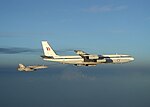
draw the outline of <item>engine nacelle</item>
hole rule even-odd
[[[106,59],[101,59],[96,61],[99,63],[105,63],[106,61]]]
[[[99,56],[97,55],[89,55],[88,58],[91,59],[99,59]]]
[[[89,65],[84,65],[87,66],[96,66],[96,64],[87,64]]]
[[[73,64],[76,66],[96,66],[96,64]]]

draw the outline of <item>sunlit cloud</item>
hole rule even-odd
[[[124,5],[117,6],[111,5],[100,6],[94,5],[96,6],[93,6],[83,9],[84,12],[97,13],[107,12],[118,11],[126,10],[128,7]]]

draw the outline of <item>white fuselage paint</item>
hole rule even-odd
[[[47,61],[59,62],[65,64],[84,64],[82,65],[89,64],[93,64],[93,65],[105,63],[113,63],[115,64],[120,63],[124,63],[129,62],[134,60],[134,58],[128,55],[103,55],[101,56],[105,58],[101,59],[97,59],[92,61],[93,60],[89,61],[85,61],[84,58],[83,58],[80,56],[57,56],[53,58],[42,58]]]

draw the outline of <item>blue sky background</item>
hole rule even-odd
[[[0,0],[0,48],[7,48],[11,49],[17,48],[41,49],[41,40],[45,40],[49,41],[52,45],[54,49],[59,51],[63,50],[67,50],[82,49],[90,53],[105,54],[130,54],[135,57],[134,65],[139,64],[148,65],[150,60],[149,58],[150,50],[149,51],[150,44],[149,39],[150,41],[150,5],[149,7],[150,1],[148,0],[85,0],[24,0]],[[0,66],[13,65],[13,66],[19,63],[32,64],[40,64],[44,63],[40,57],[43,51],[35,52],[29,52],[25,53],[23,52],[15,54],[5,52],[1,49],[0,59]],[[61,53],[62,54],[66,54],[71,53]]]

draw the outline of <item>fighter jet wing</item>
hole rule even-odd
[[[42,65],[38,65],[36,66],[27,66],[31,69],[37,70],[36,69],[49,68],[46,66]]]

